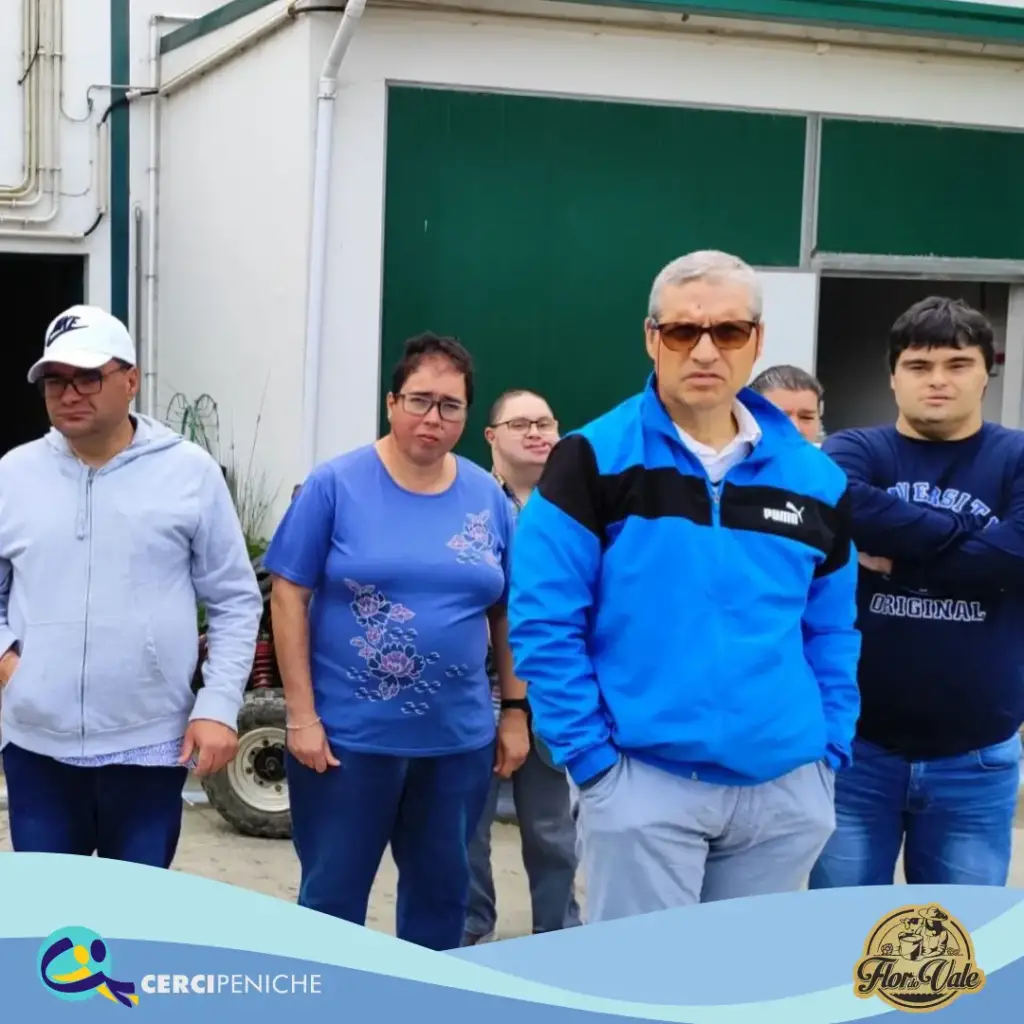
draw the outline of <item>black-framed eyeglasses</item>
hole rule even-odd
[[[56,375],[44,375],[37,379],[37,386],[42,394],[48,398],[61,398],[69,385],[79,395],[85,397],[97,394],[102,390],[105,379],[115,374],[125,372],[126,367],[118,366],[105,371],[97,370],[83,371],[70,376]]]
[[[405,412],[413,416],[422,417],[428,415],[432,409],[436,407],[441,419],[448,422],[460,422],[465,420],[468,408],[467,404],[450,398],[436,398],[432,395],[412,393],[399,393],[398,397]]]
[[[504,425],[513,435],[527,435],[534,426],[541,435],[557,434],[559,426],[558,421],[551,417],[543,417],[536,419],[531,419],[524,417],[517,417],[490,424],[493,429]]]
[[[693,349],[705,334],[709,335],[712,341],[720,351],[733,351],[741,349],[749,342],[760,320],[731,320],[704,324],[689,322],[672,322],[660,323],[652,321],[651,325],[660,335],[667,348],[675,352],[686,352]]]

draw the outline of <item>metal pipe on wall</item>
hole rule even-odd
[[[61,167],[53,166],[50,211],[39,217],[0,217],[0,239],[27,241],[40,241],[80,243],[91,233],[108,210],[109,172],[109,123],[105,115],[96,126],[94,142],[95,149],[92,165],[92,187],[96,196],[95,218],[87,230],[76,232],[63,232],[50,230],[45,227],[58,216],[61,191]],[[62,100],[60,83],[54,80],[51,97],[55,105],[56,114],[52,122],[51,143],[53,153],[59,152],[60,112]],[[151,90],[122,84],[89,86],[88,93],[98,89],[125,89],[125,100],[132,101],[149,94]],[[156,15],[158,22],[186,22],[194,19],[182,16]],[[63,37],[63,8],[61,8],[60,33]]]
[[[141,372],[145,372],[146,366],[139,353],[139,319],[141,314],[144,291],[142,256],[141,258],[143,213],[141,206],[137,202],[133,208],[133,234],[134,238],[132,268],[133,297],[130,321],[131,323],[130,332],[136,344],[136,367]],[[132,401],[132,410],[137,413],[141,412],[141,388]]]
[[[160,58],[160,19],[155,15],[150,18],[149,39],[150,88],[154,90],[149,113],[149,124],[147,180],[149,223],[145,269],[146,289],[145,325],[142,338],[143,412],[151,416],[155,415],[156,399],[156,383],[154,369],[154,357],[156,349],[157,313],[158,306],[157,247],[158,162],[159,152],[160,99],[159,92],[161,71]]]
[[[340,67],[365,9],[367,0],[348,0],[322,69],[319,83],[314,158],[314,175],[308,265],[308,283],[302,416],[302,471],[304,476],[315,466],[319,410],[319,380],[323,335],[323,316],[325,292],[335,109]]]
[[[51,193],[51,210],[44,216],[28,218],[25,222],[39,227],[55,220],[60,206],[61,150],[61,90],[65,12],[63,0],[41,0],[35,0],[36,10],[35,30],[26,46],[27,62],[23,77],[33,111],[26,110],[26,131],[32,134],[26,141],[26,175],[22,185],[0,191],[0,208],[36,207],[47,193]]]
[[[39,85],[43,66],[36,60],[43,43],[41,21],[42,0],[22,0],[22,46],[23,60],[21,84],[23,91],[23,178],[19,184],[0,186],[0,205],[8,206],[34,205],[41,197],[39,139],[41,128],[41,113],[39,101]],[[62,0],[51,0],[58,4]]]
[[[150,17],[149,34],[150,97],[151,103],[148,131],[147,198],[149,224],[144,275],[145,281],[145,315],[141,344],[143,379],[142,389],[143,413],[156,417],[157,397],[157,362],[159,283],[158,267],[159,183],[161,56],[161,24],[185,24],[195,19],[187,16],[157,14]]]
[[[37,38],[38,44],[36,59],[50,68],[45,80],[41,74],[37,106],[41,112],[49,109],[49,117],[39,117],[39,138],[42,148],[39,153],[39,187],[36,199],[17,201],[0,198],[0,207],[34,206],[48,193],[50,197],[49,209],[42,214],[20,216],[0,215],[0,237],[40,238],[80,241],[84,234],[51,233],[47,226],[57,219],[61,210],[63,170],[61,160],[61,87],[65,9],[61,0],[54,0],[48,11],[41,7]],[[90,190],[102,188],[102,152],[98,155],[100,169],[94,157],[90,178]],[[103,211],[105,198],[102,192],[97,191],[97,215]],[[98,126],[98,135],[102,134],[103,124]],[[49,43],[45,42],[48,28]]]
[[[43,228],[58,216],[63,197],[62,128],[63,121],[83,123],[89,121],[92,109],[91,92],[102,86],[90,86],[87,91],[88,111],[85,117],[75,118],[64,113],[64,72],[66,41],[66,9],[64,0],[23,0],[26,64],[23,76],[27,93],[25,119],[27,176],[21,186],[0,187],[0,209],[37,206],[48,192],[51,197],[50,210],[41,216],[12,217],[0,215],[0,223],[23,224],[22,231]],[[91,159],[90,186],[82,196],[102,182],[102,173],[96,173],[96,161],[106,160],[106,153],[102,149]],[[97,195],[97,215],[105,211],[105,198]],[[97,143],[103,143],[103,125],[97,129]],[[81,235],[61,234],[61,238],[81,239]],[[36,14],[34,22],[28,12],[33,2]]]
[[[147,284],[145,324],[142,345],[144,368],[143,375],[144,413],[156,415],[158,380],[158,324],[159,278],[157,270],[159,229],[159,122],[160,100],[171,97],[265,39],[269,38],[285,25],[293,22],[302,9],[297,0],[293,0],[287,6],[239,38],[204,58],[166,82],[161,82],[160,38],[159,22],[185,22],[193,19],[155,15],[150,24],[150,60],[152,101],[149,146],[149,226],[146,277]]]
[[[297,8],[296,0],[238,39],[216,51],[167,81],[160,87],[160,95],[169,98],[258,43],[274,34],[286,24],[295,20]]]
[[[144,297],[144,272],[142,259],[143,211],[141,205],[136,203],[133,209],[134,240],[132,265],[133,293],[131,324],[131,333],[138,349],[140,330],[140,319],[142,314]],[[137,354],[137,366],[144,372],[146,368]],[[134,406],[138,411],[140,395],[136,395]]]
[[[43,214],[31,216],[0,216],[0,225],[17,224],[23,229],[42,230],[59,216],[61,201],[61,170],[59,160],[60,121],[59,114],[59,86],[54,77],[53,41],[59,33],[58,21],[62,20],[63,6],[56,2],[48,11],[40,9],[37,58],[49,71],[40,90],[39,106],[41,110],[51,107],[50,115],[45,122],[46,131],[40,131],[40,179],[39,198],[48,193],[50,197],[49,209]],[[18,203],[4,198],[0,203],[0,207],[9,206],[35,205],[35,201]]]
[[[0,238],[76,242],[82,241],[92,230],[74,233],[46,230],[45,225],[55,219],[59,212],[60,169],[53,174],[53,194],[49,211],[41,217],[0,217]],[[108,172],[107,160],[109,145],[107,122],[101,121],[96,130],[96,154],[93,162],[92,187],[96,195],[96,222],[107,212]],[[20,227],[4,227],[5,223],[20,225]]]

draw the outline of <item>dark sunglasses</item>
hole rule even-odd
[[[750,340],[759,322],[755,320],[734,320],[705,324],[687,322],[663,323],[651,322],[652,328],[658,331],[665,346],[672,351],[685,352],[694,348],[705,334],[709,334],[716,347],[722,351],[733,351],[743,348]]]

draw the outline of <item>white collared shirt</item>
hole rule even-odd
[[[701,462],[712,483],[717,485],[729,470],[748,456],[762,436],[762,431],[753,416],[743,404],[736,399],[732,410],[738,425],[738,432],[735,438],[722,449],[717,451],[693,438],[676,424],[676,428],[682,442]]]

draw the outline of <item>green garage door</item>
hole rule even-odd
[[[822,252],[887,255],[1024,260],[1024,133],[829,119],[822,124],[817,248]]]
[[[385,394],[404,339],[425,329],[458,336],[475,356],[479,395],[460,452],[486,462],[482,433],[488,405],[499,392],[512,387],[532,388],[548,395],[565,430],[574,428],[640,388],[649,369],[641,338],[650,281],[664,263],[693,248],[718,248],[735,252],[757,266],[793,267],[798,264],[806,119],[799,117],[400,87],[389,89],[381,384]]]

